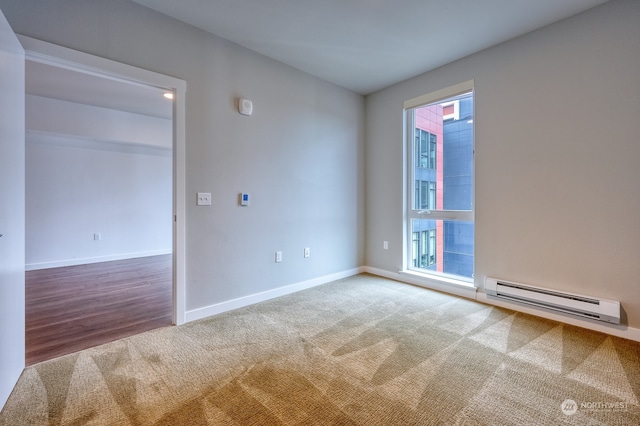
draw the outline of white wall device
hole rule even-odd
[[[239,100],[238,109],[239,113],[247,116],[251,116],[252,114],[253,107],[252,105],[252,101],[244,98],[240,98]]]
[[[200,192],[198,193],[197,194],[197,205],[200,206],[211,206],[211,193],[204,193]]]
[[[488,296],[561,312],[620,325],[621,315],[620,302],[611,300],[565,292],[528,285],[499,280],[495,278],[485,277],[485,292]]]
[[[244,193],[240,194],[240,205],[243,206],[248,206],[249,204],[249,194],[247,193]]]

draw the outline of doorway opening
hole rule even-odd
[[[26,74],[26,359],[27,365],[156,328],[183,322],[183,223],[183,218],[184,146],[183,123],[185,86],[183,81],[20,36],[27,53]]]

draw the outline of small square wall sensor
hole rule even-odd
[[[253,106],[252,105],[252,101],[244,98],[240,98],[239,100],[238,109],[239,113],[243,115],[250,116],[252,115]]]

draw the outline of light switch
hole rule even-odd
[[[200,206],[210,206],[212,197],[211,198],[211,193],[199,193],[201,192],[197,193],[197,205]]]

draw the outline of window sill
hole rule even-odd
[[[443,277],[419,272],[411,270],[402,270],[398,272],[401,276],[406,277],[405,281],[412,284],[431,289],[448,293],[450,293],[469,298],[475,299],[477,289],[472,281],[461,280],[449,277]]]

